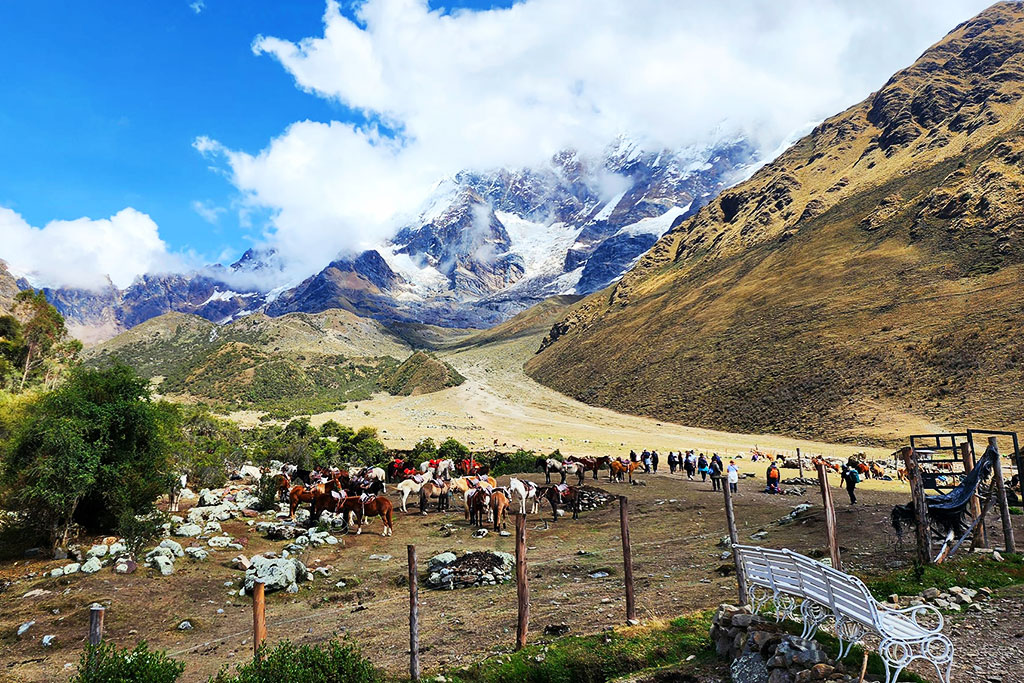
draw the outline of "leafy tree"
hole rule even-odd
[[[469,448],[454,438],[448,437],[438,448],[438,456],[445,459],[459,460],[468,457],[470,452]]]
[[[5,444],[0,481],[6,491],[6,505],[22,513],[31,525],[46,533],[55,545],[67,542],[73,521],[95,530],[112,530],[123,514],[147,514],[153,510],[155,498],[166,490],[170,470],[167,411],[150,401],[148,383],[123,364],[103,370],[74,369],[68,381],[58,389],[41,396],[28,410]]]
[[[244,458],[241,446],[240,431],[234,424],[214,416],[205,407],[177,406],[167,405],[168,419],[174,423],[171,433],[172,441],[173,462],[176,472],[183,472],[201,488],[213,488],[224,485],[229,464],[239,464]]]
[[[327,420],[320,428],[320,435],[323,437],[341,437],[345,429],[341,424],[334,420]]]
[[[24,290],[16,294],[14,309],[16,318],[20,325],[21,348],[17,352],[22,359],[22,374],[19,385],[19,390],[23,390],[32,372],[44,367],[48,359],[54,360],[57,368],[61,363],[75,358],[81,349],[81,344],[75,340],[69,341],[64,319],[48,301],[42,291]],[[53,369],[47,370],[47,380]],[[5,325],[11,325],[8,320]]]

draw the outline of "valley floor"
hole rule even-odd
[[[585,404],[544,386],[527,376],[521,367],[536,351],[547,328],[542,327],[529,333],[438,351],[439,355],[468,379],[463,385],[430,394],[405,397],[380,394],[340,411],[313,415],[312,422],[315,426],[332,419],[355,428],[367,425],[376,426],[388,447],[409,448],[427,435],[438,442],[451,436],[477,449],[494,447],[503,450],[519,448],[547,453],[559,448],[564,455],[626,455],[632,449],[652,448],[662,453],[690,449],[717,452],[724,456],[748,454],[751,448],[793,454],[798,446],[803,452],[844,458],[863,450],[869,458],[887,457],[892,450],[848,445],[837,445],[772,435],[735,434],[679,425],[621,413]],[[260,413],[238,412],[231,417],[243,425],[255,425]],[[900,426],[921,433],[942,431],[940,427],[925,423]]]

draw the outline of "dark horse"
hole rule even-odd
[[[584,472],[589,471],[593,473],[594,480],[598,480],[598,471],[603,467],[608,467],[611,460],[610,456],[602,456],[597,458],[583,457],[576,457],[570,456],[567,461],[575,462],[582,466]]]
[[[552,508],[553,522],[557,522],[557,511],[559,503],[572,510],[572,519],[579,519],[581,488],[568,485],[555,485],[546,488],[544,496],[550,503]],[[558,490],[564,486],[564,489]]]

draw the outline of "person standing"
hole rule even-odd
[[[659,462],[659,455],[657,451],[653,451],[651,455],[651,464],[653,473],[657,473],[657,470]]]
[[[769,465],[766,474],[766,492],[774,494],[780,492],[780,472],[773,460]]]
[[[721,459],[715,454],[709,464],[709,468],[714,492],[722,489],[722,480],[723,472]]]
[[[668,455],[668,463],[670,470],[670,474],[674,474],[676,470],[677,466],[678,458],[674,451],[670,451]]]
[[[709,464],[707,458],[702,452],[699,456],[697,464],[698,471],[702,478],[702,482],[706,482],[709,471]]]
[[[738,467],[732,459],[727,469],[727,478],[731,493],[738,493],[738,477],[739,471]]]
[[[846,464],[843,469],[842,478],[845,484],[850,500],[851,505],[856,504],[857,500],[855,491],[856,487],[859,482],[859,474],[856,468]]]
[[[694,455],[692,451],[688,451],[686,455],[685,465],[685,469],[688,480],[693,480],[696,467],[696,463]]]
[[[645,449],[642,454],[642,461],[645,473],[650,473],[651,469],[651,457],[650,452]]]

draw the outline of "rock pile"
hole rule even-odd
[[[796,486],[818,486],[819,482],[816,478],[804,477],[794,477],[780,481],[781,485]]]
[[[838,681],[842,683],[854,683],[859,676],[847,674],[842,664],[831,659],[823,648],[816,642],[787,634],[775,623],[752,614],[745,608],[722,604],[713,618],[710,635],[719,655],[733,660],[730,669],[732,680],[753,683],[807,683],[813,681]]]
[[[428,586],[435,589],[447,589],[464,588],[482,585],[494,585],[507,582],[512,579],[515,560],[512,555],[502,552],[481,551],[477,552],[468,552],[459,557],[452,552],[445,552],[431,558],[428,563]]]
[[[266,593],[282,590],[292,593],[298,592],[298,583],[310,580],[310,573],[303,563],[294,558],[271,558],[263,556],[254,556],[251,560],[250,565],[246,572],[241,593],[251,593],[254,584],[258,581],[264,583]]]
[[[580,511],[586,511],[595,510],[606,506],[615,501],[617,497],[599,488],[584,485],[580,490]]]
[[[897,605],[914,606],[925,604],[930,604],[943,611],[960,612],[964,610],[977,611],[982,611],[981,601],[986,600],[992,596],[992,590],[986,587],[977,590],[965,587],[954,586],[944,591],[934,587],[928,588],[915,596],[902,597],[897,595],[889,595],[889,602]]]

